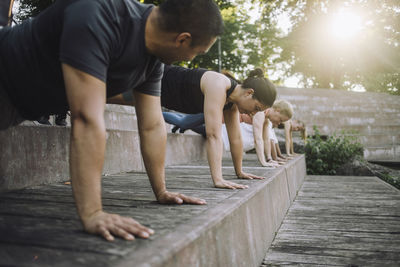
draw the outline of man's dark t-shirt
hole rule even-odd
[[[7,27],[0,30],[0,86],[6,89],[13,103],[25,119],[35,119],[42,115],[65,112],[68,108],[61,67],[61,63],[65,63],[105,82],[107,86],[107,98],[128,90],[134,89],[146,94],[160,96],[161,80],[163,72],[163,64],[155,57],[147,53],[145,46],[144,33],[146,20],[153,6],[141,4],[134,0],[59,0],[35,18],[11,28]]]

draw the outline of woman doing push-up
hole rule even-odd
[[[251,72],[248,78],[241,84],[232,77],[227,77],[226,75],[204,69],[190,69],[177,66],[165,66],[164,75],[162,79],[161,100],[161,105],[169,109],[189,114],[204,113],[206,133],[206,148],[211,174],[215,187],[232,189],[239,188],[247,188],[247,186],[224,180],[222,174],[222,162],[223,144],[221,134],[222,122],[224,118],[227,129],[234,168],[238,178],[245,179],[263,179],[261,177],[243,172],[242,167],[242,160],[243,154],[240,127],[239,114],[244,113],[252,115],[273,105],[277,93],[275,87],[264,75],[263,71],[258,68]],[[107,103],[122,104],[134,104],[131,93],[127,92],[121,95],[109,99]]]

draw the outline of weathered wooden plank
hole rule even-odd
[[[299,191],[298,195],[298,199],[314,199],[318,198],[339,199],[346,199],[350,197],[350,196],[355,199],[369,199],[373,198],[379,200],[383,200],[387,199],[392,200],[400,200],[400,195],[398,194],[385,192],[384,194],[373,194],[367,195],[363,192],[359,193],[353,193],[355,192],[350,193],[346,192],[347,193],[333,192],[324,192],[324,194],[318,191],[314,191],[308,190],[310,191],[303,190],[305,191]]]
[[[366,215],[373,214],[385,216],[395,216],[400,217],[400,209],[394,209],[391,207],[348,207],[344,205],[342,207],[338,206],[322,206],[324,205],[319,206],[317,205],[312,207],[304,205],[297,203],[293,203],[293,209],[292,213],[296,215],[309,214],[315,214],[313,215],[322,214],[334,214],[338,216],[347,215]]]
[[[40,201],[63,202],[69,203],[74,202],[71,191],[66,192],[51,190],[38,189],[34,191],[24,191],[26,190],[0,195],[0,202],[18,200]],[[156,199],[150,188],[141,188],[134,190],[130,188],[120,188],[107,186],[103,188],[103,201],[105,202],[115,200],[115,199],[123,201],[137,200],[150,201],[155,201]],[[227,190],[215,188],[210,190],[184,189],[176,190],[172,189],[169,191],[178,191],[185,194],[211,200],[223,199],[235,193],[235,190]],[[214,193],[218,192],[218,194]]]
[[[297,254],[285,252],[286,253],[274,252],[272,253],[268,253],[264,261],[265,264],[269,264],[269,262],[275,262],[275,264],[278,262],[288,262],[301,264],[305,264],[334,265],[348,265],[351,259],[345,257],[341,257],[313,255]]]
[[[277,252],[275,253],[268,253],[264,262],[268,267],[268,264],[281,265],[286,262],[295,263],[299,265],[307,266],[311,264],[315,265],[342,266],[398,266],[398,260],[376,259],[367,259],[365,260],[361,257],[352,257],[332,256],[310,255],[305,254],[285,253],[281,253]]]
[[[371,250],[363,249],[334,249],[328,246],[324,247],[308,246],[286,245],[281,245],[277,244],[270,247],[270,251],[282,253],[289,252],[287,253],[299,254],[312,255],[329,256],[355,258],[362,258],[365,260],[370,260],[381,259],[390,260],[394,261],[399,259],[398,251],[382,251],[375,249]]]
[[[294,267],[304,267],[308,266],[317,267],[328,267],[341,266],[345,266],[350,267],[347,265],[336,265],[326,264],[320,265],[322,264],[318,264],[306,263],[308,264],[290,262],[286,261],[266,261],[259,267],[273,267],[277,266]]]
[[[317,236],[323,235],[328,236],[336,236],[357,237],[361,237],[370,238],[378,241],[382,239],[387,240],[395,240],[400,239],[400,234],[394,234],[390,232],[386,233],[380,232],[370,232],[364,231],[366,232],[354,231],[342,231],[338,230],[334,231],[330,231],[322,229],[321,230],[315,229],[310,229],[300,227],[296,229],[279,229],[279,234],[285,234],[295,236],[298,234],[300,235]]]
[[[265,266],[296,265],[310,265],[327,264],[343,266],[399,266],[400,258],[400,191],[387,186],[375,177],[350,177],[308,176],[294,203],[288,212],[263,263]]]
[[[348,194],[350,197],[353,193],[378,194],[390,194],[390,193],[394,194],[396,192],[389,192],[383,187],[366,186],[360,187],[356,187],[348,186],[346,187],[342,186],[320,187],[314,186],[316,187],[307,186],[309,187],[305,187],[303,191],[306,193],[318,193],[323,194],[328,193],[332,193],[336,192],[340,194]]]
[[[43,267],[66,266],[93,266],[92,263],[95,262],[97,267],[108,266],[110,261],[118,259],[119,256],[96,253],[86,252],[83,257],[81,252],[70,250],[63,250],[34,246],[23,246],[15,245],[9,242],[10,243],[0,243],[0,266],[14,267],[25,267],[38,266]]]
[[[379,240],[372,238],[368,237],[352,236],[344,236],[340,235],[336,236],[332,235],[324,235],[323,233],[320,235],[306,235],[297,233],[294,237],[291,233],[278,233],[274,241],[274,246],[278,246],[282,247],[294,245],[298,247],[308,247],[328,249],[344,249],[351,250],[370,251],[391,252],[395,253],[400,254],[400,240],[398,239],[399,235],[398,234],[396,238],[384,240],[380,239]],[[400,260],[400,256],[396,258]],[[295,241],[292,239],[295,238]]]
[[[377,181],[378,178],[374,176],[341,176],[315,175],[308,175],[307,178],[307,182],[318,182],[322,183],[335,181],[340,182],[356,182],[365,181],[363,182]]]
[[[322,226],[338,224],[356,224],[360,228],[362,228],[369,225],[383,228],[390,227],[395,230],[393,232],[400,231],[400,218],[392,217],[379,217],[375,216],[374,218],[365,217],[361,219],[361,218],[356,216],[336,217],[322,217],[314,218],[316,217],[294,216],[287,216],[283,222],[285,224],[290,225],[294,225],[294,229],[295,228],[308,229],[308,228],[313,229],[315,225],[320,225]],[[297,228],[295,225],[298,225]]]
[[[382,200],[374,198],[372,195],[369,199],[358,199],[350,197],[346,199],[335,199],[322,198],[317,200],[313,199],[308,199],[300,198],[296,201],[296,205],[301,205],[313,207],[314,206],[322,206],[320,205],[329,206],[335,206],[358,207],[388,207],[394,210],[400,210],[400,200],[388,199]]]

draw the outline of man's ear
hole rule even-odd
[[[175,42],[176,47],[186,46],[190,46],[192,39],[191,34],[187,32],[182,32],[184,33],[181,33],[176,37]]]

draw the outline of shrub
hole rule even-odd
[[[345,163],[357,157],[363,156],[363,148],[362,144],[358,142],[358,138],[354,134],[354,132],[347,132],[343,131],[338,135],[335,133],[331,136],[324,138],[320,135],[319,129],[315,126],[314,127],[315,136],[307,141],[305,148],[307,171],[308,174],[321,175],[335,175],[337,169]]]

